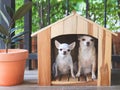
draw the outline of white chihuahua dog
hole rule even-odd
[[[79,43],[80,47],[79,45],[79,50],[78,54],[79,52],[78,57],[78,71],[76,75],[76,77],[78,77],[82,74],[81,73],[86,75],[90,73],[92,73],[92,78],[93,80],[96,79],[95,70],[96,72],[96,55],[94,43],[94,39],[92,37],[88,36],[82,36],[77,39],[80,41]]]
[[[70,70],[71,73],[71,75],[74,79],[75,78],[73,70],[73,65],[72,56],[70,54],[72,49],[74,49],[76,43],[74,42],[69,45],[65,43],[60,44],[56,39],[55,41],[55,45],[58,50],[58,54],[56,58],[55,63],[53,65],[53,71],[55,71],[55,77],[59,76],[58,75],[58,71],[59,73],[59,74],[63,75],[64,74],[68,74]]]

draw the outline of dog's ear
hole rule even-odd
[[[71,50],[74,49],[74,48],[76,44],[76,42],[74,42],[69,45],[69,46]]]
[[[56,48],[59,48],[60,43],[56,40],[55,39],[55,44]]]
[[[82,34],[81,36],[77,36],[77,40],[80,41],[83,36]]]

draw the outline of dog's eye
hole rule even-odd
[[[59,50],[62,51],[62,49]]]
[[[68,52],[70,52],[70,49],[68,49]]]
[[[94,41],[92,38],[91,41]]]
[[[82,41],[85,41],[85,39],[82,39]]]

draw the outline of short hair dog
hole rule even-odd
[[[79,43],[78,59],[78,71],[76,75],[76,77],[78,77],[82,74],[86,74],[84,75],[91,73],[92,73],[92,78],[93,80],[96,79],[96,74],[95,76],[96,68],[96,54],[94,42],[94,38],[90,36],[80,36],[82,37],[78,37]]]
[[[71,72],[71,75],[74,79],[75,77],[73,70],[73,64],[72,57],[70,53],[71,53],[71,50],[73,50],[75,46],[76,43],[74,42],[70,44],[64,43],[59,43],[56,39],[55,41],[55,45],[58,50],[58,54],[55,61],[53,65],[53,69],[52,67],[54,73],[56,74],[53,76],[57,77],[59,73],[60,74],[62,75],[65,74],[69,74],[67,73]]]

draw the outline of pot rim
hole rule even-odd
[[[6,49],[0,49],[0,62],[3,61],[19,61],[24,60],[28,58],[28,50],[22,49],[11,49],[7,50],[10,52],[6,53],[5,50]]]
[[[8,49],[8,53],[6,53],[6,49],[0,49],[0,54],[11,54],[19,52],[18,53],[22,52],[20,53],[24,52],[28,52],[28,50],[24,49]]]

